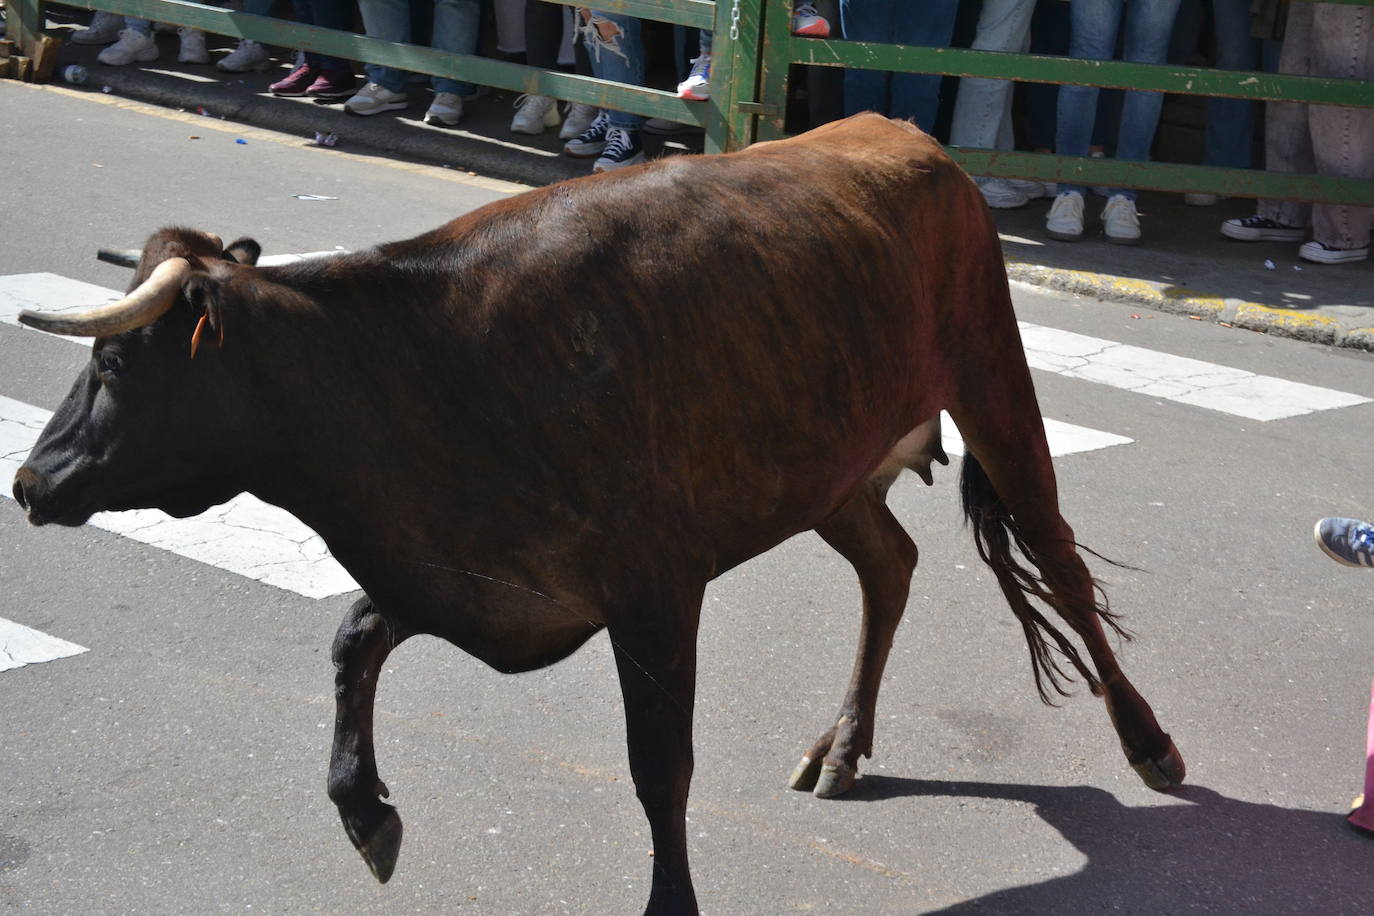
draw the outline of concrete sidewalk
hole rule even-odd
[[[1086,240],[1074,244],[1051,241],[1042,229],[1048,201],[1040,200],[1018,210],[995,211],[1012,279],[1258,331],[1333,345],[1374,350],[1374,261],[1328,267],[1298,260],[1296,243],[1236,243],[1219,236],[1222,219],[1253,214],[1253,201],[1236,198],[1210,208],[1185,207],[1179,194],[1143,193],[1139,203],[1145,237],[1139,246],[1110,245],[1101,237],[1098,216],[1104,199],[1089,196]],[[426,85],[413,88],[411,108],[364,118],[344,113],[342,105],[272,97],[266,87],[286,73],[292,56],[283,50],[264,73],[226,74],[210,65],[176,64],[177,36],[161,35],[162,59],[140,66],[106,67],[95,61],[100,48],[64,44],[59,68],[77,62],[89,68],[89,81],[73,90],[98,92],[296,135],[310,143],[317,133],[336,133],[339,149],[446,166],[487,177],[539,186],[590,173],[591,161],[564,157],[555,130],[533,138],[508,132],[516,94],[495,90],[470,103],[459,128],[434,128],[421,122],[429,94]],[[650,156],[701,151],[700,131],[669,137],[645,137]],[[228,49],[227,39],[209,36],[215,58]]]

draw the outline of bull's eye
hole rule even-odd
[[[103,352],[100,357],[100,368],[102,373],[113,376],[117,375],[123,370],[124,366],[122,359],[116,354],[111,352]]]

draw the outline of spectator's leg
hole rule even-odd
[[[1266,102],[1265,167],[1268,171],[1286,173],[1310,173],[1315,171],[1315,161],[1308,121],[1307,106],[1298,102]],[[1279,73],[1309,76],[1313,71],[1312,14],[1314,4],[1301,2],[1290,5],[1279,62]],[[1303,202],[1265,199],[1259,202],[1256,216],[1290,226],[1307,226],[1311,220],[1311,206]]]
[[[952,37],[959,4],[957,0],[922,0],[918,3],[905,4],[897,15],[899,26],[893,38],[897,43],[925,47],[948,47]],[[910,118],[925,131],[933,131],[939,107],[943,76],[935,74],[891,73],[891,117]]]
[[[635,86],[643,86],[645,78],[645,59],[641,35],[641,24],[638,18],[616,14],[593,11],[590,19],[583,31],[589,50],[594,75],[598,78]],[[610,127],[637,132],[645,119],[642,115],[607,109]]]
[[[1074,0],[1070,5],[1071,37],[1069,56],[1081,59],[1110,59],[1114,52],[1125,0]],[[1087,157],[1091,142],[1099,90],[1093,86],[1062,85],[1059,92],[1055,151],[1061,155]],[[1085,193],[1084,186],[1060,182],[1059,193],[1071,191]]]
[[[454,53],[466,55],[475,54],[480,36],[481,14],[480,4],[474,0],[436,0],[434,6],[433,47]],[[437,77],[432,81],[435,93],[451,93],[464,97],[474,94],[477,88],[471,84],[447,78]]]
[[[1205,137],[1205,165],[1233,168],[1250,168],[1253,164],[1254,103],[1246,99],[1212,98],[1207,103]],[[1214,17],[1217,41],[1217,68],[1227,70],[1254,70],[1258,63],[1258,41],[1250,36],[1249,0],[1213,0]]]
[[[1013,83],[1005,80],[962,78],[959,84],[951,127],[951,145],[990,149],[1008,149],[1013,148],[1002,125],[1009,120],[1009,108]],[[984,0],[971,49],[1019,53],[1025,49],[1035,0]]]
[[[353,24],[353,4],[344,0],[293,0],[296,18],[300,22],[339,31],[350,31]],[[313,67],[325,71],[345,71],[352,75],[354,64],[350,62],[312,52],[305,52],[305,60]]]
[[[1070,29],[1069,4],[1051,0],[1036,3],[1032,17],[1030,53],[1040,55],[1062,56],[1068,53]],[[1049,152],[1054,150],[1057,119],[1057,106],[1059,86],[1055,84],[1033,83],[1027,85],[1027,101],[1029,112],[1030,139],[1032,150]]]
[[[1313,76],[1369,81],[1374,79],[1374,7],[1318,4],[1313,9]],[[1374,109],[1311,105],[1308,114],[1316,167],[1319,174],[1366,179],[1374,178]],[[1313,233],[1316,240],[1336,248],[1355,249],[1369,247],[1373,208],[1317,204],[1313,209]]]
[[[405,0],[358,0],[366,36],[392,42],[410,43],[412,36],[409,5]],[[368,63],[363,66],[369,81],[377,84],[394,93],[405,93],[409,76],[407,71]]]
[[[538,0],[526,0],[524,15],[526,47],[526,61],[528,65],[547,70],[557,70],[559,53],[564,33],[564,7]]]
[[[1179,0],[1155,0],[1149,3],[1132,2],[1126,5],[1124,59],[1131,62],[1157,64],[1165,62]],[[1163,102],[1163,94],[1158,92],[1129,91],[1125,93],[1116,151],[1116,159],[1130,161],[1148,161]],[[1123,195],[1134,200],[1137,193],[1131,189],[1112,189],[1111,195]]]
[[[842,34],[846,40],[888,43],[894,41],[897,0],[840,0]],[[887,72],[847,68],[844,72],[844,109],[847,116],[863,111],[874,111],[886,115],[891,113],[890,76]]]

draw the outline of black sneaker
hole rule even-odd
[[[1246,218],[1235,218],[1224,221],[1221,227],[1221,233],[1228,238],[1244,241],[1302,241],[1308,231],[1302,227],[1289,226],[1267,218],[1253,216]]]
[[[609,118],[605,111],[601,111],[593,120],[588,128],[576,137],[565,144],[564,149],[565,154],[577,158],[587,158],[598,156],[606,146],[609,129]]]
[[[604,172],[642,163],[647,160],[639,139],[639,131],[619,128],[609,128],[604,150],[593,166],[593,172]]]

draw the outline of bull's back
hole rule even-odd
[[[476,213],[450,228],[466,258],[462,271],[485,280],[463,304],[469,339],[493,374],[480,396],[504,403],[492,411],[515,414],[528,453],[548,456],[542,484],[574,499],[589,514],[622,514],[636,501],[653,513],[669,512],[714,541],[744,538],[737,550],[746,554],[813,525],[842,502],[905,433],[939,405],[938,368],[950,312],[960,310],[959,261],[971,249],[996,247],[978,191],[933,141],[913,127],[871,115],[847,119],[790,140],[761,144],[731,156],[673,157],[646,168],[557,185]]]

